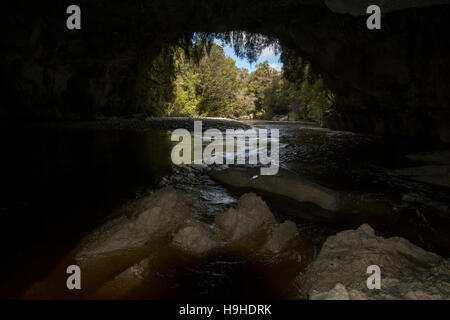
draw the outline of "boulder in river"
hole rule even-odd
[[[224,170],[213,170],[209,172],[211,177],[226,185],[236,188],[242,188],[255,190],[277,195],[284,196],[299,202],[307,202],[312,203],[324,209],[331,211],[338,211],[341,207],[341,197],[339,192],[312,182],[304,178],[286,170],[280,169],[278,175],[268,176],[261,176],[256,172],[260,171],[249,168],[229,168]]]
[[[450,188],[450,150],[441,150],[443,151],[426,152],[414,154],[409,154],[405,157],[417,163],[416,166],[391,170],[386,170],[387,173],[408,178],[408,179],[423,182],[429,184]]]
[[[102,255],[115,253],[125,250],[142,246],[152,238],[158,236],[164,236],[176,231],[185,224],[187,219],[191,217],[193,213],[192,203],[186,194],[171,187],[167,187],[157,191],[150,196],[140,201],[136,211],[129,215],[123,215],[105,224],[92,234],[87,239],[80,247],[75,257],[78,262],[82,262]]]
[[[266,250],[272,253],[278,253],[285,249],[289,242],[293,239],[299,235],[296,224],[290,220],[286,220],[284,223],[275,225],[271,227],[270,233],[263,247],[263,250]]]
[[[265,202],[260,197],[253,193],[249,193],[242,196],[239,201],[237,208],[230,208],[225,212],[216,216],[215,220],[215,224],[218,229],[222,231],[226,239],[233,240],[238,240],[262,228],[275,224],[276,222],[270,210]]]
[[[368,225],[363,225],[356,230],[344,231],[328,238],[316,260],[309,266],[306,273],[300,282],[300,294],[301,298],[320,299],[450,299],[450,261],[416,246],[405,239],[396,237],[386,239],[375,235],[375,231]],[[371,274],[367,274],[367,268],[372,265],[380,266],[381,273],[381,288],[368,290],[367,281]]]
[[[190,253],[197,254],[203,254],[219,246],[220,242],[215,239],[211,231],[207,229],[207,227],[199,222],[192,222],[185,226],[180,229],[173,239],[173,243],[177,246]]]

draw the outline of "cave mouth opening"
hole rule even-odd
[[[326,120],[326,126],[334,129],[390,135],[434,138],[446,142],[450,141],[448,125],[448,42],[448,18],[449,6],[440,1],[409,4],[407,0],[395,5],[383,4],[382,30],[368,30],[366,23],[367,2],[350,3],[318,1],[258,1],[242,2],[200,1],[192,2],[174,1],[169,4],[158,1],[144,3],[111,4],[103,8],[97,4],[83,3],[82,31],[67,31],[61,12],[66,13],[65,4],[38,6],[30,6],[24,15],[30,18],[25,23],[13,15],[4,21],[9,30],[18,29],[5,38],[5,47],[9,47],[2,65],[4,93],[4,100],[0,109],[0,118],[14,121],[27,119],[35,121],[86,119],[99,114],[115,116],[139,112],[150,97],[142,92],[141,59],[153,59],[163,47],[183,37],[190,41],[195,32],[213,34],[230,34],[229,30],[245,30],[249,33],[278,38],[285,56],[286,47],[312,62],[315,70],[323,75],[327,84],[336,93],[338,114]],[[17,3],[11,11],[19,16],[23,8]],[[157,95],[152,99],[164,98]]]
[[[301,58],[295,51],[283,46],[278,38],[264,34],[240,30],[218,33],[197,32],[180,37],[170,44],[162,48],[160,52],[142,67],[138,79],[140,90],[137,97],[138,102],[136,110],[150,116],[217,117],[240,119],[269,119],[311,120],[322,125],[325,116],[333,110],[334,102],[334,93],[328,88],[322,75],[313,70],[309,61]]]

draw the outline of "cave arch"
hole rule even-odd
[[[280,44],[312,62],[314,68],[324,75],[326,81],[336,94],[338,114],[326,123],[332,128],[400,135],[433,137],[450,142],[450,42],[449,1],[369,1],[382,6],[383,15],[383,30],[371,31],[366,28],[365,10],[368,1],[324,1],[320,0],[244,1],[171,0],[159,1],[94,1],[80,0],[78,4],[83,12],[82,30],[70,31],[65,27],[65,11],[69,3],[53,0],[32,4],[22,0],[17,0],[6,9],[8,16],[2,19],[3,41],[7,49],[1,62],[2,75],[2,99],[0,117],[10,119],[61,117],[55,109],[71,104],[70,96],[79,95],[88,110],[95,107],[110,108],[119,105],[133,105],[135,101],[136,71],[143,58],[148,59],[156,55],[162,47],[197,32],[216,33],[239,30],[262,34],[279,39]],[[75,101],[70,108],[76,114],[79,110]]]

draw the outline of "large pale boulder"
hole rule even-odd
[[[186,194],[171,187],[166,187],[156,192],[147,198],[140,201],[138,211],[126,216],[121,216],[105,224],[92,234],[88,238],[81,246],[75,256],[76,260],[79,262],[101,255],[115,253],[125,250],[142,246],[153,237],[159,236],[163,236],[176,231],[185,224],[187,219],[191,217],[193,213],[193,209],[191,201]]]
[[[375,235],[374,229],[367,225],[362,225],[359,229],[344,231],[328,238],[316,260],[308,267],[307,271],[300,284],[300,294],[302,298],[319,299],[329,299],[334,297],[354,299],[450,299],[450,262],[435,254],[424,250],[414,245],[405,239],[396,237],[386,239]],[[381,273],[381,289],[368,290],[367,279],[372,274],[367,274],[367,268],[372,265],[380,266]]]
[[[224,233],[225,237],[230,240],[238,240],[262,228],[267,227],[276,223],[274,218],[267,205],[260,197],[253,193],[249,193],[242,196],[239,201],[237,208],[230,208],[225,212],[216,216],[215,221],[215,226]]]
[[[173,243],[177,246],[190,253],[195,254],[203,254],[219,246],[220,242],[215,239],[213,233],[204,225],[198,222],[193,222],[180,229],[173,239]]]
[[[286,220],[284,223],[275,225],[271,228],[270,233],[262,249],[272,253],[278,253],[285,249],[289,242],[296,237],[299,236],[296,225],[293,221]]]
[[[229,168],[224,170],[213,170],[209,172],[211,177],[226,185],[237,188],[253,189],[254,190],[284,196],[299,202],[306,202],[313,203],[322,208],[331,211],[338,211],[342,206],[342,198],[339,192],[314,183],[302,177],[280,168],[277,175],[259,176],[259,169],[237,168]]]

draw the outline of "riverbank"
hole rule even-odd
[[[137,115],[131,118],[121,117],[117,117],[105,118],[97,120],[87,121],[70,121],[48,122],[11,122],[13,123],[0,122],[0,128],[34,128],[36,129],[49,128],[104,130],[142,131],[153,130],[174,130],[180,128],[186,129],[190,131],[194,130],[194,121],[202,121],[204,130],[213,129],[225,130],[228,128],[236,128],[249,129],[250,126],[240,121],[231,119],[202,117],[200,118],[176,117],[168,117],[150,118],[143,115]]]

